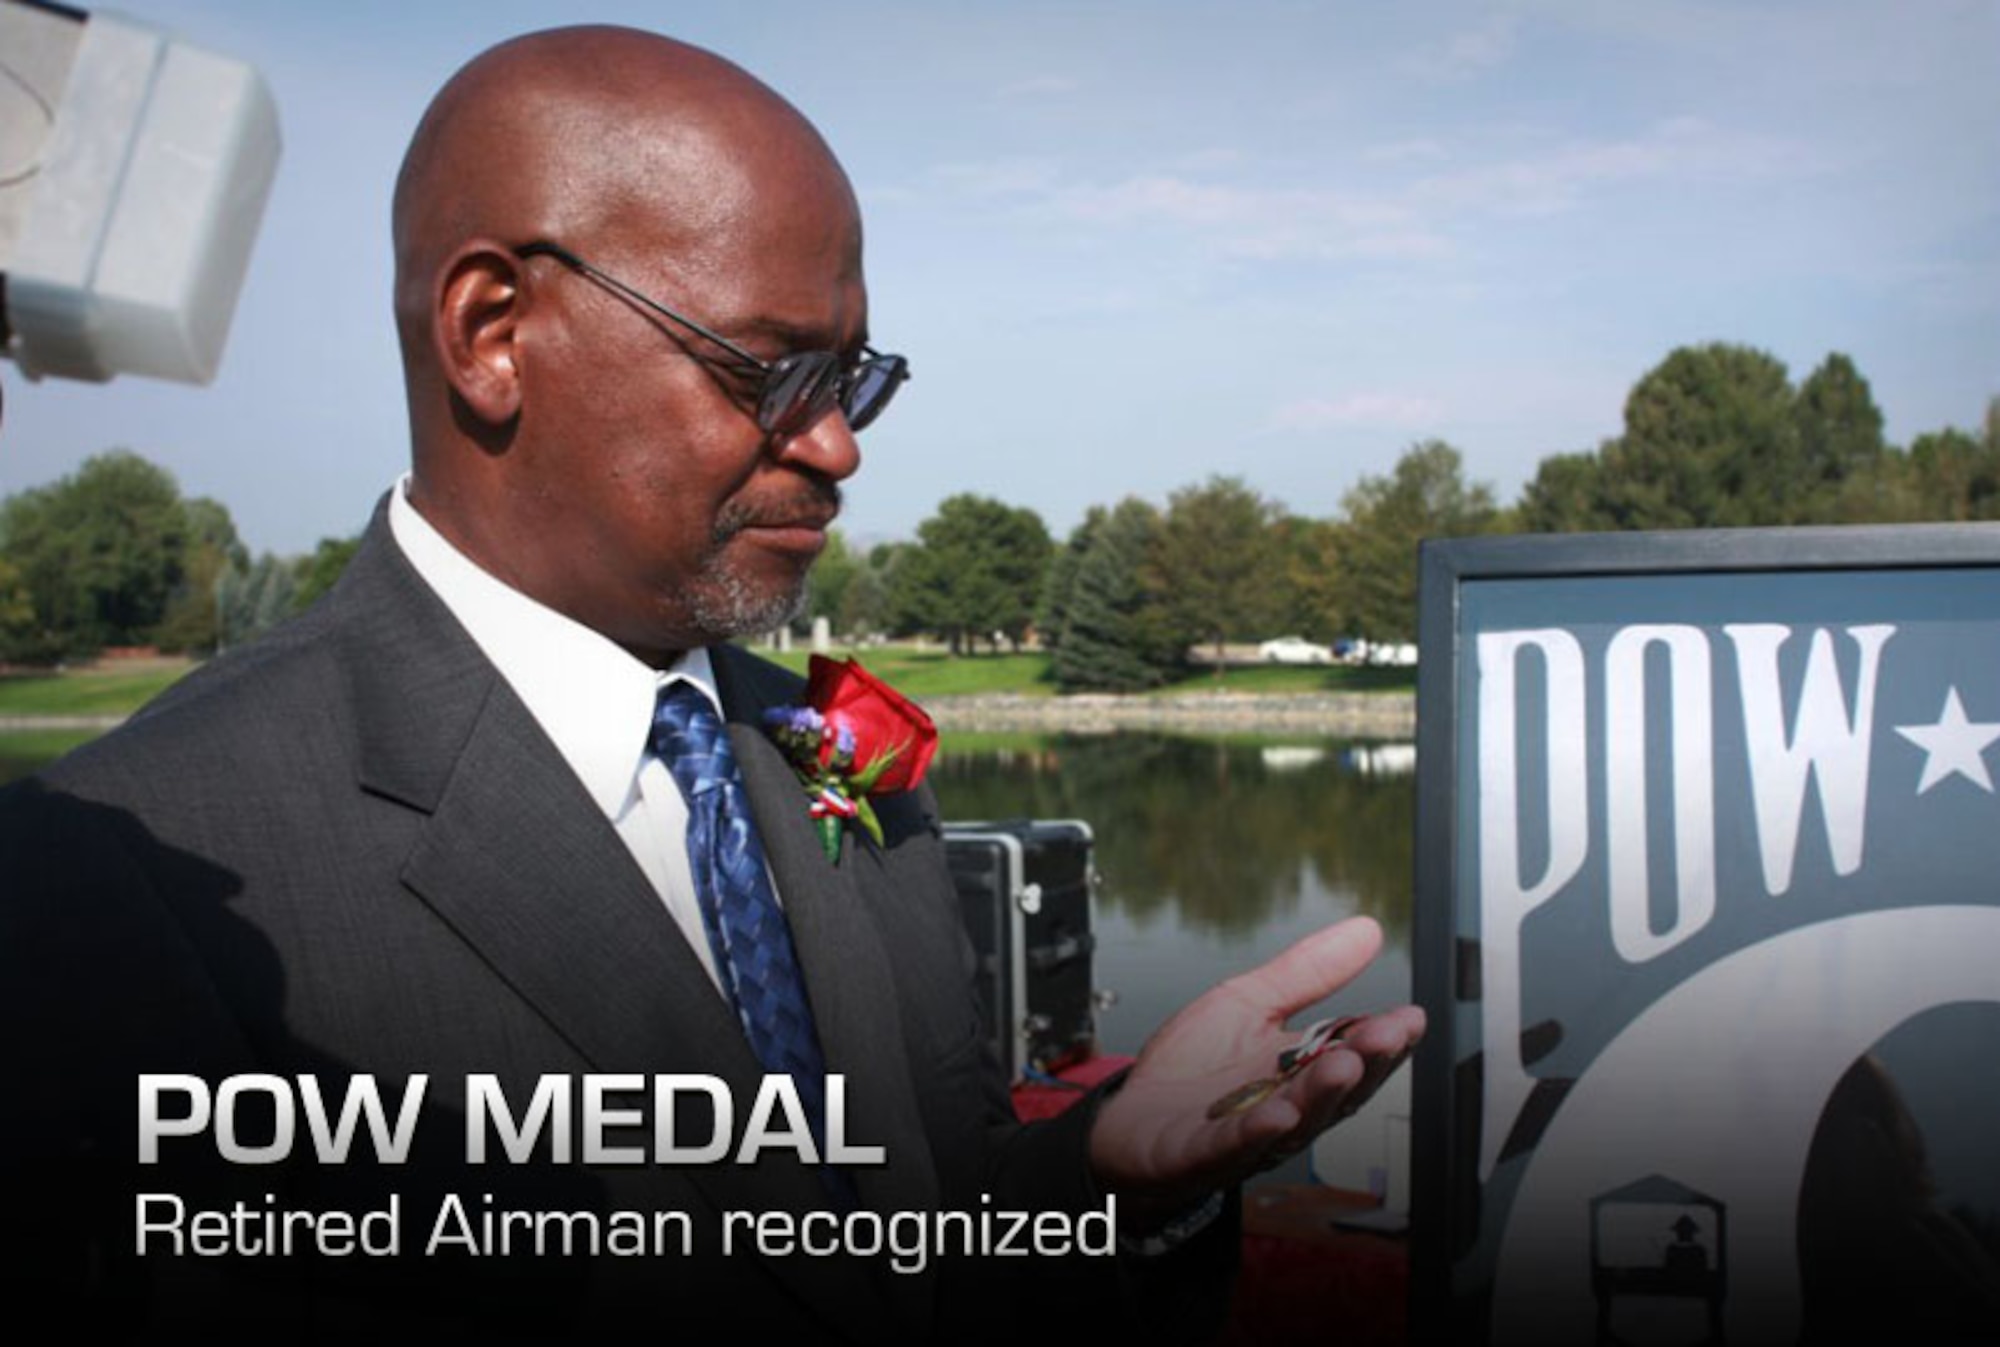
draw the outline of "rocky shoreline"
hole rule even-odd
[[[1288,732],[1347,738],[1409,740],[1415,733],[1415,698],[1410,692],[1271,694],[1210,692],[1148,697],[1099,694],[1033,697],[1010,694],[982,694],[928,698],[922,703],[942,729],[973,732],[1086,733],[1138,730],[1196,733]],[[0,732],[113,728],[123,716],[52,715],[38,716],[0,716]]]
[[[108,730],[122,723],[128,716],[116,714],[0,714],[0,733],[27,732],[54,730]]]
[[[1261,695],[1227,692],[1148,697],[1089,694],[1048,697],[991,694],[927,698],[923,704],[941,729],[980,732],[1065,732],[1098,733],[1122,730],[1144,730],[1193,733],[1297,732],[1347,738],[1410,740],[1415,734],[1415,697],[1408,692]]]

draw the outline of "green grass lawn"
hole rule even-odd
[[[859,651],[834,650],[836,659],[852,655],[871,673],[916,700],[940,696],[1008,693],[1035,696],[1053,695],[1056,687],[1048,678],[1048,656],[1040,652],[953,657],[941,651],[887,646]],[[802,674],[807,668],[809,653],[801,650],[779,653],[759,649],[758,653]]]
[[[858,652],[867,670],[916,699],[977,694],[1055,695],[1047,653],[987,654],[953,657],[941,651],[889,646]],[[0,715],[114,715],[130,713],[193,667],[191,662],[163,661],[136,668],[121,667],[0,676]],[[1344,691],[1410,690],[1415,686],[1414,669],[1268,665],[1227,669],[1220,678],[1203,670],[1152,695],[1171,695],[1218,690],[1271,695]],[[762,653],[803,674],[809,654],[797,650],[782,654]]]
[[[857,652],[836,649],[836,658],[854,653],[869,671],[914,698],[979,694],[1055,695],[1056,688],[1049,676],[1049,656],[1044,652],[953,657],[940,651],[888,646]],[[1220,678],[1204,670],[1154,692],[1156,696],[1219,690],[1268,695],[1354,691],[1409,691],[1416,685],[1414,668],[1265,665],[1226,669]],[[808,653],[800,650],[779,654],[760,649],[759,653],[803,674],[807,666]]]
[[[0,784],[38,770],[70,750],[95,737],[100,732],[95,730],[36,730],[0,734]]]
[[[12,674],[0,676],[0,715],[114,715],[132,712],[194,667],[193,661],[148,661],[140,667],[93,668],[51,673]]]

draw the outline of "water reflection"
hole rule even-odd
[[[1314,930],[1361,911],[1374,916],[1386,930],[1384,954],[1342,993],[1293,1017],[1296,1025],[1324,1015],[1373,1010],[1412,999],[1409,943],[1415,794],[1409,745],[1219,741],[1146,734],[1063,736],[953,749],[950,735],[931,775],[948,819],[1080,818],[1092,825],[1103,882],[1096,905],[1095,984],[1118,993],[1118,1002],[1098,1016],[1098,1039],[1104,1051],[1133,1054],[1171,1013],[1222,979],[1256,965]],[[1360,1113],[1268,1176],[1278,1182],[1321,1181],[1393,1196],[1406,1180],[1409,1113],[1406,1070]]]
[[[1296,915],[1305,894],[1335,890],[1382,923],[1394,945],[1408,944],[1415,796],[1412,760],[1383,745],[1266,745],[1139,734],[1057,736],[1021,747],[943,753],[931,777],[948,818],[1056,817],[1086,819],[1097,833],[1099,867],[1107,877],[1099,912],[1139,917],[1168,912],[1181,928],[1238,936]]]

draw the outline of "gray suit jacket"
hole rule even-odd
[[[723,1211],[810,1210],[827,1204],[818,1176],[789,1157],[700,1167],[463,1164],[462,1076],[496,1073],[518,1107],[542,1074],[688,1072],[727,1080],[743,1117],[761,1075],[738,1027],[638,868],[534,720],[393,544],[380,510],[345,579],[315,610],[264,640],[206,666],[117,732],[0,796],[0,1018],[16,1073],[0,1150],[12,1187],[10,1268],[32,1295],[63,1286],[66,1303],[112,1308],[139,1326],[228,1315],[322,1336],[433,1324],[539,1338],[633,1319],[664,1327],[710,1317],[799,1340],[945,1339],[997,1326],[1031,1294],[1061,1288],[1110,1302],[1133,1287],[1114,1259],[971,1259],[897,1276],[876,1260],[716,1254]],[[1088,1210],[1099,1204],[1084,1159],[1089,1107],[1045,1126],[1019,1127],[980,1037],[963,936],[928,790],[883,802],[884,846],[849,838],[838,865],[827,863],[791,771],[759,727],[763,708],[797,698],[799,679],[738,650],[714,650],[729,728],[797,943],[829,1069],[847,1076],[849,1140],[884,1147],[887,1164],[855,1172],[861,1205],[882,1212],[995,1208]],[[391,1091],[413,1072],[430,1077],[416,1154],[406,1166],[292,1164],[269,1169],[204,1162],[198,1143],[173,1143],[177,1166],[133,1167],[137,1072],[312,1074],[333,1096],[349,1073],[370,1073]],[[133,1258],[134,1192],[178,1192],[190,1204],[374,1210],[394,1193],[402,1203],[405,1258]],[[696,1254],[645,1258],[422,1256],[432,1212],[445,1193],[493,1210],[681,1210],[697,1224]],[[688,1115],[682,1135],[706,1135],[707,1118]]]

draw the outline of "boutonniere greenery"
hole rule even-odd
[[[765,728],[798,774],[809,801],[808,809],[829,860],[838,862],[843,822],[853,818],[879,847],[883,831],[869,798],[913,789],[922,779],[936,748],[937,732],[926,712],[851,660],[836,661],[815,655],[810,659],[804,704],[773,707],[764,713]]]

